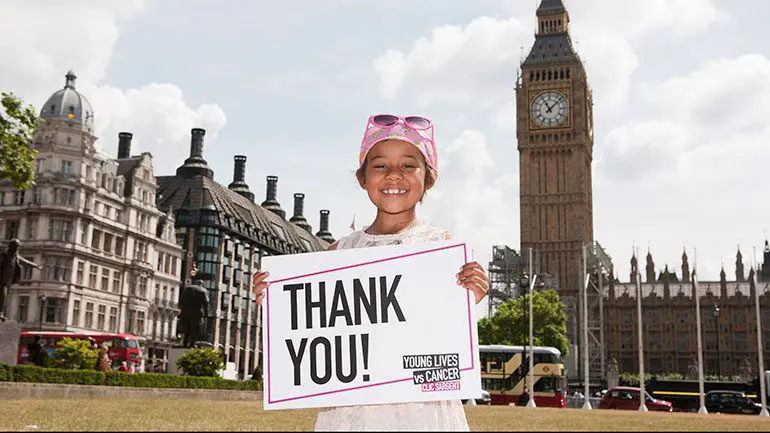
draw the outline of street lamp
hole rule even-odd
[[[45,313],[45,306],[47,297],[45,293],[43,293],[38,296],[39,302],[40,311],[39,322],[39,331],[42,331],[44,315]]]
[[[716,349],[717,354],[716,363],[716,374],[718,378],[721,376],[721,368],[720,352],[719,337],[720,332],[718,319],[719,319],[720,310],[717,304],[714,305],[713,313],[715,320]]]
[[[530,393],[530,397],[527,403],[527,407],[534,408],[536,407],[534,395],[534,361],[533,338],[533,288],[538,276],[533,273],[533,264],[532,262],[533,250],[530,246],[529,251],[529,276],[530,274],[529,283],[529,346],[530,350],[529,357],[529,385],[528,389]]]

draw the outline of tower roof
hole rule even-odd
[[[566,10],[562,0],[542,0],[540,5],[537,10],[537,15],[539,16],[545,14],[556,12],[565,12]]]
[[[75,84],[77,77],[71,69],[65,76],[65,87],[52,94],[41,108],[40,117],[47,120],[55,120],[66,121],[81,130],[89,133],[93,133],[93,110],[90,103],[80,92],[76,91]]]

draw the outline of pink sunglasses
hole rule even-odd
[[[419,116],[407,116],[403,117],[390,114],[381,114],[377,115],[372,115],[367,122],[380,128],[391,128],[399,124],[403,124],[414,130],[423,130],[430,129],[433,125],[432,121],[426,118]]]

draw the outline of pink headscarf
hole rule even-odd
[[[359,167],[364,165],[368,152],[378,143],[387,140],[400,140],[415,145],[423,155],[428,166],[438,173],[438,155],[436,145],[433,137],[434,133],[434,128],[432,122],[427,129],[415,129],[406,124],[403,118],[399,117],[399,122],[391,126],[384,127],[374,124],[372,120],[374,116],[370,116],[368,120],[359,155]]]

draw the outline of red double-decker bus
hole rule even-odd
[[[52,357],[59,341],[66,337],[73,339],[93,339],[99,347],[106,343],[112,370],[116,369],[125,360],[129,367],[136,367],[141,363],[142,355],[137,337],[131,334],[97,333],[59,332],[37,331],[23,331],[20,336],[17,358],[18,365],[31,364],[28,360],[29,354],[26,346],[33,342],[36,335],[41,337],[40,343],[48,353],[49,357]]]

